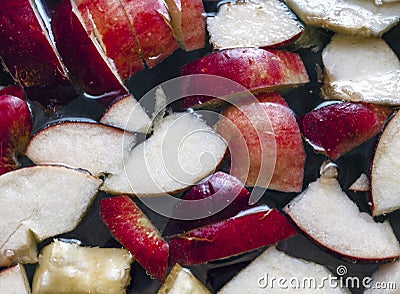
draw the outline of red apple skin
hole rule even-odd
[[[306,114],[298,119],[301,132],[308,142],[318,150],[320,150],[335,161],[341,156],[379,133],[392,111],[390,107],[365,103],[340,102],[316,109]]]
[[[124,247],[131,252],[134,257],[144,268],[151,276],[161,281],[165,280],[168,263],[169,249],[168,243],[162,239],[159,233],[147,217],[133,201],[127,196],[117,196],[100,200],[100,215],[104,222],[111,232]]]
[[[0,95],[0,175],[15,169],[18,165],[16,157],[18,153],[22,153],[27,145],[32,128],[32,119],[29,107],[24,99],[6,94]]]
[[[286,218],[280,212],[275,209],[271,209],[258,212],[252,213],[242,216],[236,217],[200,228],[174,238],[170,240],[170,264],[178,263],[182,265],[194,265],[203,263],[232,256],[264,246],[273,244],[296,234],[296,230]]]
[[[251,208],[249,204],[250,193],[238,179],[228,174],[219,171],[207,178],[197,185],[193,187],[181,198],[185,200],[200,200],[215,195],[212,202],[201,203],[201,204],[194,202],[184,205],[178,204],[172,214],[172,216],[179,216],[183,210],[190,212],[191,210],[214,211],[219,207],[228,202],[231,204],[214,215],[200,219],[192,220],[170,219],[162,235],[168,236],[186,232],[190,230],[221,221],[236,215],[241,211]]]
[[[24,92],[20,85],[13,85],[11,86],[7,86],[0,90],[0,95],[9,95],[17,97],[22,99],[24,95]]]
[[[15,81],[19,83],[24,87],[29,98],[42,104],[45,108],[50,109],[59,104],[64,105],[76,98],[77,95],[58,58],[46,35],[43,31],[44,29],[38,19],[30,1],[26,0],[5,0],[1,2],[0,15],[0,55],[4,65]]]
[[[267,163],[270,158],[269,150],[274,147],[271,135],[262,130],[269,129],[268,117],[274,132],[276,155],[276,161],[271,180],[268,187],[270,189],[286,192],[298,192],[302,191],[305,160],[306,156],[299,128],[293,113],[288,107],[275,103],[261,102],[241,106],[242,111],[235,107],[231,106],[224,110],[222,114],[224,118],[217,123],[216,130],[227,142],[231,157],[240,163],[249,161],[249,172],[245,164],[238,164],[232,165],[230,173],[239,179],[244,181],[247,186],[254,186],[258,177],[263,177],[261,163],[262,157]],[[235,127],[240,131],[240,135],[244,137],[245,147],[237,138],[238,134]],[[250,116],[256,122],[253,126],[251,121],[246,116]],[[242,149],[247,147],[247,151]]]
[[[152,68],[174,52],[178,46],[171,27],[168,22],[169,16],[164,0],[148,0],[144,1],[130,0],[121,0],[127,14],[130,22],[133,26],[139,45],[143,57],[148,67]]]
[[[138,45],[135,36],[125,12],[124,8],[119,0],[114,0],[110,1],[106,0],[79,0],[75,1],[82,16],[86,24],[86,29],[91,28],[91,21],[93,21],[104,45],[104,50],[107,56],[114,61],[115,66],[121,78],[125,80],[131,76],[144,68],[144,64],[140,55]]]
[[[255,96],[259,102],[263,102],[276,103],[284,106],[289,107],[286,101],[285,100],[279,93],[275,92],[270,92],[272,93],[260,93],[255,95]]]
[[[116,98],[127,94],[127,90],[122,84],[115,74],[114,74],[89,37],[83,25],[72,8],[70,0],[61,0],[55,7],[51,17],[52,19],[51,24],[57,49],[61,56],[64,63],[77,83],[83,90],[86,93],[93,96],[99,96],[108,102]]]

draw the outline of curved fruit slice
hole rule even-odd
[[[94,33],[99,41],[107,57],[111,59],[116,69],[122,80],[126,80],[131,76],[144,68],[144,64],[140,55],[136,38],[123,6],[119,0],[99,0],[95,1],[89,0],[71,0],[75,2],[81,15],[86,24],[87,34]]]
[[[0,10],[0,56],[5,66],[13,78],[24,86],[30,99],[39,101],[44,107],[51,109],[58,104],[66,104],[71,101],[77,96],[72,86],[56,51],[51,42],[45,26],[40,17],[33,0],[3,0]]]
[[[10,268],[5,269],[0,272],[0,291],[3,293],[11,293],[26,294],[30,294],[31,292],[28,279],[25,270],[23,266],[18,264]]]
[[[314,110],[297,119],[301,131],[306,140],[313,146],[316,151],[323,152],[331,158],[335,160],[347,152],[367,141],[378,133],[382,128],[392,111],[389,107],[364,103],[341,102],[328,105]]]
[[[148,67],[152,68],[174,52],[177,48],[177,42],[175,38],[171,27],[169,23],[170,19],[166,4],[164,0],[120,0],[127,14],[129,20],[132,25],[137,38],[142,55]]]
[[[133,132],[148,133],[150,130],[152,122],[147,114],[143,108],[136,100],[131,94],[126,96],[122,97],[113,103],[106,111],[103,115],[99,122],[103,124],[109,125],[115,127],[125,130],[129,132]]]
[[[380,223],[376,223],[372,217],[368,214],[360,211],[355,203],[350,200],[342,190],[336,178],[328,175],[323,175],[318,180],[310,184],[306,190],[287,205],[284,210],[299,227],[312,239],[323,247],[351,260],[371,262],[393,259],[400,256],[400,245],[394,234],[389,222]]]
[[[341,100],[360,101],[383,104],[399,105],[400,101],[398,93],[400,92],[400,60],[383,39],[373,38],[365,38],[347,37],[335,35],[323,51],[322,58],[325,69],[324,84],[322,89],[322,93],[325,99],[334,99]]]
[[[231,156],[231,174],[249,186],[258,186],[285,192],[298,192],[302,190],[305,160],[306,156],[299,128],[292,111],[287,107],[274,103],[267,103],[263,102],[240,106],[241,109],[231,106],[222,112],[222,116],[216,127],[217,132],[227,141]],[[275,163],[275,169],[270,165]]]
[[[18,166],[17,155],[23,152],[28,142],[32,127],[32,119],[30,110],[25,100],[21,96],[21,98],[5,94],[0,96],[0,175],[14,169]]]
[[[285,4],[278,0],[251,0],[247,1],[227,2],[220,6],[218,12],[215,16],[207,18],[207,26],[210,37],[210,41],[215,49],[222,49],[244,47],[273,47],[282,46],[296,40],[302,34],[302,27],[293,14],[289,10]]]
[[[76,82],[83,90],[86,93],[93,96],[103,96],[101,98],[111,100],[116,97],[127,94],[127,90],[116,72],[111,66],[95,38],[93,33],[88,35],[85,29],[84,22],[76,8],[71,4],[70,0],[61,0],[56,6],[51,16],[51,25],[57,49],[64,63]]]
[[[232,256],[264,246],[273,244],[296,234],[296,230],[285,217],[277,210],[264,207],[258,207],[244,212],[232,218],[220,222],[196,229],[181,235],[170,240],[170,260],[172,264],[177,263],[184,265],[193,265],[224,258]]]
[[[160,234],[157,229],[148,218],[132,200],[127,196],[118,196],[100,200],[100,214],[104,222],[111,232],[120,243],[131,252],[134,257],[144,268],[151,276],[161,281],[165,279],[168,264],[169,246],[167,242],[162,239]]]
[[[34,274],[32,287],[33,293],[97,293],[101,294],[112,293],[125,293],[130,280],[130,267],[133,260],[132,256],[127,250],[120,248],[81,247],[76,243],[68,243],[57,240],[43,248],[40,254],[39,262]]]
[[[367,36],[380,36],[398,23],[400,18],[400,3],[387,3],[380,5],[374,4],[379,1],[351,0],[344,1],[340,0],[284,0],[291,9],[307,24],[321,27],[332,30],[336,32],[350,35]]]
[[[166,0],[171,18],[171,24],[180,46],[187,51],[191,51],[205,47],[206,33],[206,23],[204,14],[205,14],[204,8],[202,0]]]
[[[194,184],[213,172],[222,160],[226,150],[226,146],[223,140],[201,118],[189,113],[174,113],[162,119],[161,123],[154,127],[154,135],[133,149],[125,161],[124,169],[106,179],[102,189],[107,192],[122,194],[134,194],[138,196],[148,196],[163,195],[181,190]]]
[[[99,124],[83,122],[63,122],[43,129],[34,135],[27,147],[26,154],[35,164],[58,164],[87,170],[91,173],[96,176],[103,174],[112,174],[118,172],[122,166],[125,158],[136,142],[136,136],[130,133],[126,133],[122,130],[115,128]]]
[[[32,260],[27,260],[23,254],[27,251],[27,244],[34,245],[29,233],[31,230],[37,241],[41,241],[52,236],[73,230],[77,225],[94,198],[100,185],[101,181],[84,173],[63,167],[49,166],[36,166],[15,170],[0,176],[0,204],[2,208],[0,215],[2,220],[0,227],[0,266],[13,264],[22,260],[27,263],[36,261],[36,257]]]
[[[321,265],[290,256],[282,252],[275,249],[275,247],[270,247],[250,264],[240,272],[221,289],[218,294],[245,293],[267,293],[265,292],[278,293],[291,292],[308,294],[309,293],[351,293],[345,289],[340,287],[331,287],[326,279],[332,275],[328,269]],[[321,286],[320,282],[326,280],[323,288],[312,287],[311,284],[306,283],[299,285],[291,281],[306,281],[310,282],[310,278],[315,280]],[[255,281],[250,284],[249,281]]]
[[[371,178],[372,212],[374,216],[389,213],[400,208],[399,174],[398,173],[400,166],[400,161],[397,155],[400,144],[400,113],[398,112],[389,122],[382,134],[377,145],[372,163]]]
[[[396,261],[386,264],[379,266],[377,270],[372,274],[371,279],[372,277],[372,282],[368,284],[368,289],[367,287],[363,294],[379,294],[383,292],[390,294],[394,294],[398,293],[398,286],[400,283],[400,261]],[[382,286],[386,286],[383,289]]]

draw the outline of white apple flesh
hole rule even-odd
[[[28,279],[24,268],[20,263],[10,268],[5,269],[0,272],[0,292],[10,294],[30,294],[31,292]]]

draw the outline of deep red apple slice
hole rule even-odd
[[[130,21],[134,29],[139,45],[142,54],[148,67],[152,68],[174,52],[177,48],[177,42],[175,38],[171,27],[169,23],[170,19],[166,4],[163,0],[148,0],[144,1],[130,0],[121,0]]]
[[[232,256],[264,246],[273,244],[288,237],[295,235],[297,232],[286,218],[277,210],[264,207],[259,207],[242,213],[235,217],[191,231],[187,233],[171,239],[169,243],[170,247],[170,260],[172,264],[177,263],[185,265],[193,265],[224,258]]]
[[[106,103],[117,97],[127,94],[127,90],[122,83],[115,70],[113,70],[108,62],[107,58],[102,51],[93,34],[88,35],[84,26],[84,22],[77,11],[72,5],[70,0],[61,0],[56,6],[51,16],[51,24],[57,49],[61,56],[64,63],[75,80],[85,93],[94,96],[99,96],[104,99]]]
[[[39,102],[46,108],[50,109],[59,104],[66,104],[71,101],[77,96],[63,66],[60,61],[56,51],[51,42],[44,24],[40,17],[38,10],[33,0],[4,0],[1,5],[0,12],[0,56],[5,66],[15,81],[21,84],[26,90],[29,98]]]
[[[324,174],[316,181],[310,184],[307,189],[288,204],[284,210],[303,232],[313,240],[324,248],[342,257],[355,261],[373,262],[393,259],[400,256],[400,245],[388,221],[382,223],[378,223],[368,214],[360,211],[355,203],[351,201],[348,197],[342,190],[338,181],[333,174]]]
[[[256,48],[237,48],[212,53],[205,56],[186,65],[181,68],[181,75],[205,74],[221,76],[236,82],[254,93],[264,92],[283,91],[302,85],[309,82],[309,77],[302,61],[299,55],[294,53],[276,50],[267,50]],[[187,93],[204,93],[204,85],[203,81],[196,83],[196,79],[189,79],[190,83],[182,83],[182,96],[187,96],[183,101],[183,107],[188,108],[211,100],[215,97],[193,97]],[[227,95],[226,90],[219,80],[213,83],[211,78],[210,80],[209,89],[217,94],[216,98],[222,94]]]
[[[0,91],[0,95],[9,95],[17,97],[22,99],[24,96],[24,92],[22,87],[18,85],[11,85],[13,86],[8,86],[1,89]]]
[[[191,51],[205,47],[206,33],[206,26],[204,6],[202,0],[166,0],[171,18],[171,24],[180,46],[187,51]]]
[[[100,202],[101,216],[104,222],[114,236],[125,248],[129,250],[134,257],[144,268],[151,276],[161,281],[165,280],[168,263],[169,247],[167,242],[162,239],[158,231],[148,218],[128,196],[119,196],[111,198],[103,199]]]
[[[364,103],[358,103],[344,102],[329,105],[316,109],[306,114],[298,119],[299,126],[302,133],[305,138],[316,150],[324,153],[335,160],[347,152],[360,145],[377,134],[382,128],[388,117],[391,113],[392,109],[388,107]]]
[[[263,102],[240,106],[240,109],[233,106],[229,107],[222,112],[222,116],[216,127],[217,132],[227,141],[231,156],[231,174],[249,186],[258,186],[285,192],[298,192],[302,190],[305,159],[305,153],[298,125],[291,110],[280,104]],[[275,163],[275,168],[270,167]]]
[[[111,59],[115,65],[115,67],[122,80],[125,80],[145,67],[139,53],[139,49],[136,38],[123,6],[119,0],[114,0],[110,1],[104,0],[99,0],[95,1],[89,0],[75,0],[75,2],[84,21],[85,21],[88,34],[92,34],[92,28],[94,28],[94,33],[99,40],[107,57]]]
[[[250,193],[239,180],[232,176],[223,172],[217,172],[190,189],[181,199],[193,202],[182,202],[177,205],[172,213],[171,217],[162,235],[171,235],[179,233],[183,233],[192,229],[201,227],[205,225],[217,222],[234,216],[238,213],[251,207],[249,204]],[[203,210],[204,214],[216,212],[217,213],[201,219],[189,220],[184,220],[190,218],[192,210]],[[210,201],[195,201],[207,199]]]
[[[246,1],[226,2],[220,6],[218,12],[215,16],[207,18],[207,25],[210,36],[210,41],[213,45],[214,49],[221,49],[245,47],[272,47],[283,46],[296,40],[302,34],[302,26],[296,19],[294,14],[279,0],[255,0],[251,1]]]
[[[6,94],[0,96],[0,174],[2,174],[15,169],[18,165],[17,155],[24,152],[24,150],[28,142],[32,127],[32,119],[30,110],[25,100],[21,98]],[[14,89],[10,89],[6,90],[14,92]],[[3,89],[2,92],[7,91]]]

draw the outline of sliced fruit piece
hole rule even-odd
[[[365,192],[370,190],[370,182],[368,177],[366,174],[362,173],[358,179],[349,187],[349,190],[359,192]]]
[[[101,189],[106,192],[124,194],[134,194],[140,196],[148,196],[163,195],[181,190],[195,184],[202,179],[212,173],[223,159],[226,149],[224,141],[201,118],[189,113],[174,113],[164,118],[159,125],[156,125],[152,136],[132,150],[125,161],[124,169],[117,173],[107,177]]]
[[[2,208],[0,215],[2,221],[0,227],[0,262],[0,266],[7,266],[22,260],[25,256],[21,256],[20,253],[31,252],[32,239],[28,230],[31,230],[37,241],[41,241],[52,236],[73,230],[77,225],[94,198],[100,185],[101,181],[84,173],[63,167],[51,166],[35,166],[15,170],[0,176],[0,204]],[[35,262],[35,260],[23,260],[27,262]]]
[[[5,94],[0,96],[0,175],[14,169],[19,165],[17,158],[17,155],[23,152],[28,142],[32,127],[32,120],[31,113],[26,101],[21,98]]]
[[[400,261],[398,260],[393,262],[379,266],[377,270],[372,274],[372,279],[371,283],[369,283],[367,288],[365,289],[364,294],[378,294],[383,292],[390,294],[394,294],[398,293],[398,286],[400,283]]]
[[[170,19],[166,4],[164,0],[148,0],[144,1],[130,0],[121,0],[128,17],[132,25],[137,38],[142,55],[148,67],[152,68],[174,52],[177,48],[177,42],[174,36],[173,31],[169,23]]]
[[[285,4],[278,0],[246,0],[248,1],[226,2],[220,6],[218,12],[215,16],[207,18],[207,26],[210,37],[210,41],[215,49],[222,49],[244,47],[274,47],[284,45],[296,40],[302,34],[302,27],[293,14],[289,10]]]
[[[182,198],[186,202],[179,202],[172,212],[171,218],[164,230],[163,235],[171,235],[179,233],[183,233],[192,229],[201,227],[205,225],[217,222],[234,216],[240,212],[251,207],[249,204],[250,193],[238,179],[228,174],[219,171],[204,180],[200,183],[190,189]],[[190,219],[193,215],[192,211],[201,211],[205,212],[202,214],[211,216],[200,219]],[[200,202],[196,200],[206,200]],[[217,214],[209,215],[214,212]]]
[[[30,294],[31,292],[28,279],[25,270],[23,266],[18,264],[10,268],[5,269],[0,272],[0,290],[2,293],[15,294]]]
[[[270,247],[259,256],[249,265],[240,272],[221,289],[218,294],[230,293],[263,293],[267,292],[280,293],[288,292],[305,293],[350,293],[348,290],[340,287],[332,287],[328,282],[328,277],[332,276],[331,272],[323,266],[315,263],[292,257],[282,252],[275,249],[275,247]],[[310,280],[310,279],[314,279],[315,285],[319,284],[317,289]],[[322,284],[324,280],[326,283]]]
[[[40,255],[39,262],[34,274],[32,287],[33,293],[105,293],[125,293],[130,281],[130,267],[133,260],[132,256],[127,250],[120,248],[81,247],[76,243],[69,243],[60,241],[55,238],[54,242],[43,248]]]
[[[94,175],[111,174],[119,172],[123,165],[124,159],[133,147],[136,141],[136,135],[124,132],[123,130],[95,123],[81,122],[63,122],[61,123],[52,125],[41,130],[33,136],[28,145],[26,150],[26,154],[35,164],[58,164],[87,170]]]
[[[376,38],[363,38],[347,37],[335,35],[323,51],[322,58],[325,69],[324,84],[322,89],[322,93],[325,99],[332,99],[369,102],[374,103],[396,105],[400,105],[399,93],[400,89],[400,62],[397,56],[385,42],[384,40]]]
[[[171,16],[171,23],[175,35],[181,47],[187,51],[191,51],[205,47],[206,33],[206,23],[204,14],[205,14],[203,3],[201,0],[165,0],[168,6],[168,10]]]
[[[39,13],[33,0],[6,0],[2,2],[0,10],[0,56],[6,68],[13,78],[16,81],[25,87],[25,88],[30,99],[39,101],[45,108],[51,109],[58,104],[66,104],[71,101],[77,96],[60,61],[56,51],[51,42],[45,26],[40,17]],[[38,95],[32,95],[34,91]]]
[[[301,131],[307,142],[311,144],[315,150],[324,153],[335,161],[338,158],[349,151],[365,142],[380,132],[387,119],[392,112],[391,108],[384,106],[363,103],[339,102],[315,109],[301,117],[297,120]]]
[[[77,8],[73,6],[69,0],[61,0],[56,6],[51,16],[51,25],[57,49],[62,58],[62,60],[78,85],[82,88],[84,92],[90,95],[109,102],[115,98],[127,94],[127,90],[123,84],[116,71],[109,63],[107,58],[97,42],[93,33],[88,35],[85,29],[84,22],[79,13]]]
[[[111,59],[116,69],[122,80],[126,80],[131,76],[144,68],[144,64],[140,55],[136,38],[123,6],[119,0],[108,1],[106,0],[99,0],[95,1],[89,0],[74,0],[82,17],[86,24],[87,34],[94,33],[99,41],[107,57]]]
[[[22,87],[18,85],[13,85],[11,86],[7,86],[1,89],[0,91],[0,95],[9,95],[17,97],[22,99],[23,97],[24,99],[24,92]]]
[[[136,100],[131,94],[126,96],[122,97],[113,103],[105,112],[100,120],[100,123],[108,125],[119,128],[125,130],[129,132],[133,132],[148,133],[151,127],[151,121],[149,117],[143,108]]]
[[[400,256],[400,245],[394,234],[389,222],[380,223],[376,223],[370,215],[364,212],[360,212],[356,204],[349,199],[347,195],[343,192],[335,175],[323,174],[319,179],[309,185],[307,189],[288,204],[284,210],[305,234],[323,247],[341,256],[351,260],[359,261],[372,262],[384,260],[389,260]],[[334,218],[328,217],[331,215],[339,216]]]
[[[286,192],[300,192],[303,184],[304,166],[306,157],[299,128],[292,112],[289,108],[275,103],[268,103],[264,102],[240,106],[240,110],[232,105],[223,111],[222,116],[216,127],[217,132],[227,141],[231,156],[231,174],[249,186],[258,186]]]
[[[339,0],[283,0],[306,24],[322,27],[336,32],[356,36],[380,36],[398,23],[400,18],[400,3],[386,3],[382,5],[376,5],[374,1],[354,0],[343,1]]]
[[[279,93],[275,92],[270,92],[272,93],[263,93],[255,94],[256,99],[260,102],[267,102],[280,104],[284,106],[289,107],[286,101],[285,100]]]
[[[236,48],[215,52],[207,55],[186,65],[181,68],[181,75],[187,75],[202,74],[215,75],[227,78],[238,83],[249,90],[255,93],[263,92],[282,91],[290,89],[304,84],[309,82],[309,77],[302,61],[299,55],[294,53],[275,50],[267,50],[256,48]],[[221,93],[229,95],[223,87],[220,80],[214,82],[210,79],[209,89],[217,94],[213,97],[193,96],[186,93],[204,93],[204,84],[202,80],[197,83],[197,79],[190,79],[188,83],[182,83],[182,96],[189,96],[183,99],[183,104],[185,108],[192,107],[196,107],[198,103],[203,103],[221,96]]]
[[[389,122],[383,132],[378,142],[372,162],[371,175],[372,212],[374,216],[392,212],[400,208],[400,196],[398,187],[399,177],[400,160],[396,154],[400,145],[399,134],[400,136],[400,113],[398,112]]]
[[[162,239],[160,234],[157,229],[148,218],[132,200],[127,196],[116,196],[118,197],[107,198],[100,201],[101,216],[104,222],[116,239],[126,248],[130,251],[139,264],[141,264],[148,273],[155,278],[161,281],[165,279],[168,264],[169,246],[167,242]]]
[[[175,264],[165,281],[161,287],[156,294],[177,294],[181,293],[202,294],[212,294],[187,268],[182,268],[179,264]]]
[[[232,256],[264,246],[273,244],[288,237],[295,235],[297,232],[290,223],[279,211],[265,207],[258,207],[244,212],[235,217],[188,232],[171,239],[169,243],[170,247],[170,260],[172,264],[177,263],[184,265],[193,265],[224,258]]]

